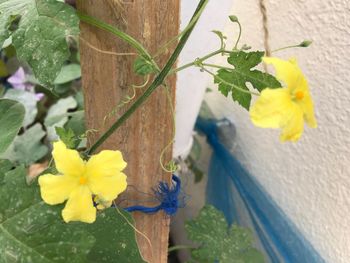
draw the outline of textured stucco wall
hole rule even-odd
[[[309,81],[316,107],[316,113],[319,126],[316,130],[307,128],[300,142],[281,144],[278,139],[279,131],[260,129],[251,124],[247,112],[218,93],[208,93],[207,100],[218,117],[227,116],[237,125],[239,151],[238,156],[245,165],[256,177],[315,247],[328,263],[350,263],[350,98],[350,0],[266,0],[269,18],[270,38],[272,49],[300,42],[304,39],[311,39],[315,42],[309,49],[296,49],[275,53],[284,58],[296,56]],[[261,18],[257,0],[234,0],[232,12],[238,16],[243,25],[243,42],[247,42],[255,48],[263,49],[263,40]],[[225,31],[232,35],[235,30],[232,26],[228,26]]]

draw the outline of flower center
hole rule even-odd
[[[83,185],[87,184],[87,178],[82,176],[79,178],[79,184]]]
[[[296,92],[295,93],[295,98],[298,100],[302,100],[304,97],[304,92],[300,90]]]

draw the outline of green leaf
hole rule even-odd
[[[156,73],[157,72],[155,67],[154,66],[150,61],[145,58],[141,56],[139,56],[135,61],[133,67],[134,72],[139,75],[144,76],[152,73]]]
[[[4,154],[1,157],[9,160],[18,164],[30,165],[43,158],[48,152],[48,147],[40,142],[41,140],[46,134],[39,123],[37,123],[21,135],[16,137],[14,141]]]
[[[56,140],[58,137],[55,130],[55,127],[63,127],[66,123],[68,121],[69,117],[68,111],[77,107],[77,103],[73,97],[66,97],[68,98],[61,99],[55,104],[50,108],[45,119],[44,124],[46,128],[48,135],[48,139],[51,141]]]
[[[59,137],[61,141],[63,141],[66,146],[70,149],[76,149],[78,146],[81,140],[77,137],[72,129],[66,129],[62,127],[55,127],[56,133]]]
[[[65,224],[61,219],[61,206],[48,206],[41,200],[38,187],[35,183],[28,187],[25,179],[26,171],[23,167],[19,167],[14,170],[7,173],[4,180],[4,184],[0,185],[0,197],[2,201],[0,203],[0,262],[33,262],[37,263],[66,262],[85,262],[86,255],[95,242],[95,237],[84,230],[81,224]]]
[[[37,100],[36,95],[32,93],[27,91],[14,89],[9,89],[6,93],[4,97],[5,98],[11,99],[20,102],[25,108],[25,117],[23,123],[23,127],[26,127],[34,122],[38,112],[37,105]]]
[[[12,36],[12,42],[16,49],[18,58],[30,65],[37,79],[46,87],[51,87],[53,82],[61,70],[63,63],[69,58],[70,54],[67,42],[67,37],[78,35],[79,31],[78,25],[79,21],[73,8],[68,5],[52,0],[2,0],[0,3],[0,46],[10,36]],[[14,17],[20,17],[17,29],[13,31],[9,30],[9,25]]]
[[[252,86],[254,88],[261,92],[264,88],[277,88],[282,86],[275,77],[267,73],[258,70],[253,68],[261,63],[264,52],[257,51],[253,52],[247,52],[241,51],[237,52],[231,52],[227,62],[235,67],[231,70],[227,69],[219,69],[215,78],[215,83],[219,83],[219,91],[227,97],[230,92],[231,92],[233,100],[238,102],[242,106],[248,110],[249,110],[251,99],[251,94],[240,91],[234,88],[234,86],[244,90],[249,91],[246,83],[250,83]]]
[[[9,73],[5,63],[3,60],[0,60],[0,77],[5,77],[9,75]]]
[[[7,262],[64,263],[68,262],[79,263],[112,262],[139,263],[143,262],[136,243],[135,233],[132,227],[133,221],[129,213],[125,212],[118,212],[112,208],[99,213],[95,223],[91,224],[78,223],[78,222],[66,224],[61,218],[62,205],[48,206],[41,199],[37,183],[27,186],[25,179],[26,171],[23,167],[19,167],[7,173],[5,177],[4,184],[0,184],[0,262]]]
[[[0,184],[1,184],[6,173],[12,169],[13,168],[13,164],[8,160],[4,159],[0,159]]]
[[[81,77],[81,68],[79,64],[70,64],[62,67],[61,71],[57,77],[54,82],[54,84],[62,84],[70,82]]]
[[[185,227],[190,239],[200,246],[196,249],[192,250],[192,257],[202,263],[212,262],[229,263],[235,262],[238,263],[260,263],[264,262],[263,256],[259,251],[252,247],[253,238],[249,229],[243,228],[236,225],[228,226],[226,221],[224,215],[213,207],[208,205],[203,208],[197,218],[186,223]]]
[[[22,125],[24,118],[25,114],[25,110],[22,104],[21,104],[16,101],[11,100],[7,99],[0,99],[0,155],[5,152],[15,138],[18,132]]]
[[[94,247],[93,247],[88,255],[88,262],[94,263],[99,262],[104,263],[141,263],[145,262],[141,257],[135,238],[135,230],[130,226],[135,224],[130,214],[124,211],[118,210],[115,208],[109,208],[100,213],[95,223],[86,226],[87,231],[97,239]]]
[[[67,129],[72,129],[75,134],[75,135],[79,136],[85,133],[86,131],[85,124],[85,120],[84,111],[82,110],[78,111],[77,111],[71,114],[71,117],[65,125],[64,127]]]

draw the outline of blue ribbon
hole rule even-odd
[[[271,262],[281,262],[292,263],[296,262],[319,263],[325,262],[324,260],[305,237],[301,233],[253,176],[249,173],[231,153],[223,143],[218,133],[219,132],[217,124],[215,120],[209,120],[197,118],[196,129],[206,135],[208,142],[213,150],[213,154],[208,175],[207,196],[207,201],[223,211],[229,223],[235,222],[239,223],[241,220],[240,216],[239,203],[233,191],[237,192],[238,196],[242,201],[248,213],[259,238],[269,257]]]
[[[179,200],[179,196],[181,191],[181,181],[179,177],[175,175],[172,175],[172,179],[173,183],[170,187],[167,182],[159,182],[158,187],[154,191],[155,196],[160,202],[159,206],[151,207],[142,206],[138,205],[124,208],[126,211],[131,212],[137,211],[145,213],[155,213],[162,210],[168,215],[171,216],[175,214],[179,208],[183,206]]]

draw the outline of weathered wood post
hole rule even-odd
[[[136,52],[129,45],[121,41],[111,34],[86,24],[82,23],[80,47],[82,72],[82,79],[84,91],[87,127],[89,129],[95,129],[99,132],[89,134],[89,144],[93,143],[129,105],[125,105],[115,116],[108,118],[104,125],[104,119],[126,95],[131,93],[131,84],[141,84],[144,80],[133,73],[132,66],[136,56],[114,55],[98,52],[95,48],[106,51],[121,53]],[[139,191],[150,192],[151,187],[156,186],[160,180],[166,180],[170,182],[170,174],[162,171],[159,162],[161,152],[172,137],[173,125],[170,106],[163,88],[159,88],[139,110],[99,148],[118,149],[122,151],[128,164],[126,172],[128,176],[128,183],[136,187]],[[179,0],[106,0],[102,1],[80,0],[78,4],[78,9],[85,13],[117,27],[137,39],[153,54],[159,46],[178,34],[179,20]],[[167,262],[167,255],[169,224],[169,219],[161,212],[154,215],[146,215],[139,213],[135,213],[136,227],[150,240],[151,244],[142,235],[137,234],[138,243],[143,256],[148,262],[157,263]],[[147,197],[133,191],[127,194],[127,198],[141,201]],[[173,101],[175,93],[175,76],[167,80],[170,85]],[[165,53],[157,61],[162,67],[170,53]],[[165,160],[171,160],[171,150],[165,154]],[[137,97],[143,92],[138,90]]]

